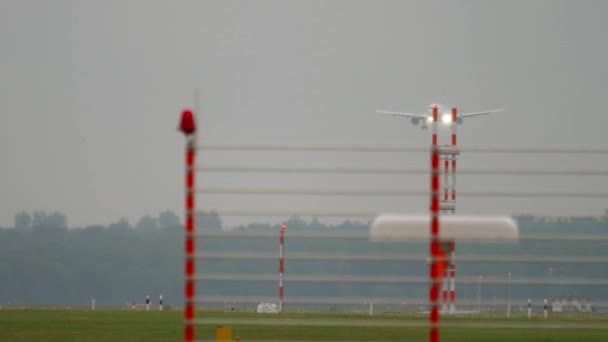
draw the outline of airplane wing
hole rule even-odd
[[[376,110],[377,113],[385,114],[389,114],[394,116],[398,116],[414,118],[421,119],[426,119],[427,115],[416,114],[410,113],[399,112],[380,110]]]
[[[477,112],[463,113],[459,115],[464,118],[469,117],[483,115],[485,115],[497,112],[501,112],[505,110],[506,109],[503,108],[499,109],[485,111]]]

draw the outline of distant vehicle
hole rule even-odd
[[[420,123],[423,130],[428,128],[427,125],[433,122],[433,108],[438,107],[438,119],[445,124],[450,124],[452,121],[451,109],[446,106],[436,103],[435,103],[428,106],[427,112],[421,114],[400,112],[381,110],[376,110],[377,113],[388,114],[395,116],[398,116],[411,118],[411,123],[416,126]],[[498,109],[484,111],[464,113],[458,113],[457,122],[458,124],[462,124],[464,118],[489,114],[503,111],[506,109],[502,108]]]
[[[257,307],[257,313],[279,313],[278,305],[275,303],[259,303]]]

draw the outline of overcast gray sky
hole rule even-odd
[[[183,213],[183,136],[175,130],[181,109],[192,105],[194,88],[201,93],[200,142],[338,143],[424,145],[430,142],[430,133],[411,126],[409,121],[373,113],[376,108],[418,112],[435,101],[469,111],[505,107],[507,112],[470,121],[459,127],[460,142],[470,145],[605,145],[608,61],[606,1],[120,1],[42,1],[1,0],[0,7],[0,153],[2,160],[0,183],[0,225],[12,226],[14,214],[21,210],[65,211],[71,226],[109,223],[126,216],[133,224],[140,216],[168,209]],[[417,211],[429,208],[426,198],[282,198],[215,195],[199,197],[199,208],[316,208]],[[243,163],[425,167],[429,155],[313,154],[304,155],[223,153],[208,151],[199,156],[210,163],[239,164]],[[427,188],[428,176],[226,175],[208,175],[200,182],[204,185],[278,185],[321,186]],[[537,190],[607,191],[605,178],[481,177],[461,176],[457,187],[463,190]],[[489,212],[541,211],[603,214],[605,200],[519,200],[463,198],[458,210]],[[588,169],[608,168],[606,156],[476,155],[461,155],[460,167],[554,167]]]

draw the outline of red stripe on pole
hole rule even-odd
[[[186,280],[185,289],[185,295],[188,300],[190,300],[194,298],[195,294],[195,287],[194,280]]]
[[[439,331],[438,327],[433,327],[431,331],[430,340],[433,341],[439,341]]]
[[[194,221],[194,216],[190,214],[187,214],[186,217],[186,233],[189,234],[193,234],[194,232],[194,230],[193,230],[195,226]]]
[[[189,189],[194,188],[194,172],[193,172],[190,170],[187,171],[186,180],[186,187]],[[188,164],[188,167],[190,167],[190,164]]]
[[[431,281],[433,284],[440,280],[442,276],[441,277],[441,272],[439,268],[438,263],[435,261],[432,262],[431,272],[430,277],[431,275]]]
[[[194,341],[195,337],[194,330],[194,326],[192,325],[186,325],[185,329],[184,338],[186,339],[184,340],[189,342]]]
[[[195,266],[194,259],[192,258],[187,258],[185,264],[185,274],[187,278],[194,277],[195,273]]]
[[[189,148],[187,152],[186,161],[188,167],[190,168],[194,166],[195,160],[195,149]],[[190,171],[189,169],[188,171]]]
[[[186,209],[187,207],[189,212],[191,207],[192,208],[194,208],[194,196],[191,194],[190,194],[186,196]],[[194,227],[192,227],[187,227],[187,229],[190,229]]]
[[[438,302],[439,299],[440,287],[438,284],[432,284],[430,294],[430,299],[432,303]],[[433,305],[433,309],[435,306],[436,305]]]
[[[431,234],[438,234],[439,230],[439,223],[437,219],[432,218],[431,221]],[[433,255],[431,256],[435,256],[435,254],[440,252],[440,247],[438,239],[437,241],[433,240],[431,243],[431,251]]]
[[[186,238],[185,245],[186,243],[185,250],[187,256],[191,256],[194,255],[195,251],[195,241],[193,237],[194,236],[187,236]]]
[[[185,317],[187,321],[193,320],[195,316],[194,311],[194,305],[191,303],[187,303],[186,306],[185,313]]]
[[[437,177],[432,177],[432,184],[431,189],[434,193],[439,191],[439,176],[438,178],[440,160],[439,155],[438,153],[434,153],[432,156],[431,161],[431,165],[434,173],[438,173],[435,175],[436,174],[432,175]]]

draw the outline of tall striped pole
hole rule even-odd
[[[439,329],[439,298],[441,291],[443,272],[443,261],[440,240],[439,203],[440,191],[440,159],[439,148],[437,144],[437,131],[438,109],[436,105],[433,109],[433,130],[431,156],[431,202],[430,225],[430,234],[431,238],[430,245],[430,255],[431,259],[430,274],[430,289],[429,293],[430,307],[430,314],[429,318],[430,324],[430,331],[429,340],[432,342],[438,342],[440,338]]]
[[[284,289],[283,283],[284,265],[284,234],[287,228],[287,224],[282,224],[280,232],[280,237],[279,260],[279,312],[283,312]]]
[[[455,313],[456,291],[455,285],[456,287],[455,275],[456,277],[455,241],[452,241],[450,245],[450,293],[450,305],[449,310],[451,313]],[[450,184],[452,192],[451,198],[454,205],[453,214],[455,214],[456,203],[456,155],[452,156],[451,180]],[[457,108],[452,108],[451,139],[451,144],[453,148],[457,148],[457,131],[458,119]]]
[[[193,113],[189,110],[183,110],[181,119],[180,130],[185,134],[187,142],[186,147],[185,166],[186,170],[185,175],[185,251],[185,306],[184,310],[185,318],[184,340],[189,342],[195,340],[195,329],[194,325],[195,311],[195,306],[194,302],[195,296],[195,214],[195,176],[196,126]]]

